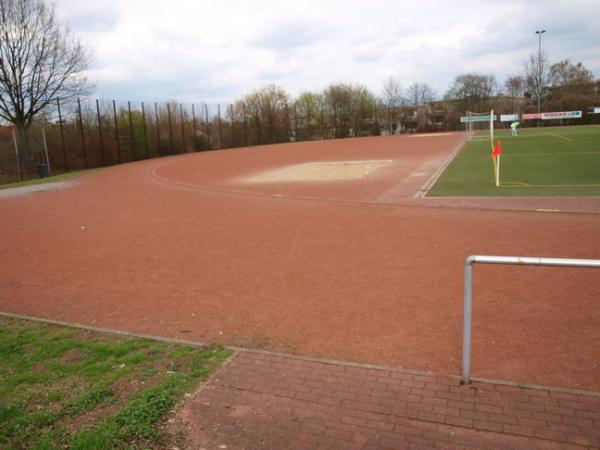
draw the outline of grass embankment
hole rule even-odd
[[[466,144],[429,192],[429,196],[600,196],[600,126],[583,126],[581,127],[533,128],[520,130],[517,137],[510,136],[510,132],[506,130],[496,131],[495,140],[501,140],[502,150],[500,172],[500,186],[496,188],[494,178],[489,137],[482,133]]]
[[[81,330],[0,317],[0,449],[94,449],[158,447],[177,440],[160,425],[186,391],[192,390],[229,356],[229,351],[221,349],[204,349],[160,343],[148,340],[108,336]]]

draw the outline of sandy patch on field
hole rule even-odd
[[[266,183],[289,182],[314,181],[329,181],[350,180],[359,179],[370,175],[381,168],[389,166],[394,163],[392,160],[362,160],[358,161],[330,161],[314,162],[298,164],[261,172],[251,176],[242,178],[238,181],[249,183]]]

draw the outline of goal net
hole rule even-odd
[[[493,148],[494,136],[494,121],[496,118],[493,110],[486,112],[474,112],[468,111],[465,116],[461,117],[461,121],[465,123],[466,130],[469,136],[468,140],[484,141],[488,141],[491,143],[491,147]]]
[[[473,134],[474,137],[479,137],[484,136],[489,138],[489,134],[493,131],[493,109],[492,111],[480,112],[475,112],[467,111],[465,118],[466,131]]]

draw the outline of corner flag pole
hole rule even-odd
[[[496,187],[500,187],[500,158],[502,151],[501,145],[500,141],[498,141],[492,151],[492,157],[494,169],[495,181]]]
[[[500,185],[500,155],[499,153],[497,157],[496,172],[496,187],[499,187]]]
[[[490,143],[491,147],[493,164],[494,168],[495,182],[497,188],[500,184],[499,180],[500,164],[500,152],[497,152],[496,148],[494,145],[494,111],[495,110],[491,109],[490,114]]]
[[[493,127],[494,121],[494,111],[495,110],[491,109],[490,114],[490,138],[491,150],[494,151],[494,125]]]

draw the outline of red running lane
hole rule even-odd
[[[462,325],[463,263],[468,254],[487,254],[598,258],[600,215],[564,214],[385,205],[377,202],[378,197],[401,184],[406,178],[369,177],[358,182],[282,185],[263,193],[332,198],[345,201],[303,200],[221,192],[234,186],[230,179],[263,167],[313,159],[380,159],[396,151],[395,160],[444,160],[461,137],[432,138],[375,138],[299,144],[196,154],[118,166],[81,177],[70,189],[0,200],[3,234],[0,244],[0,310],[170,337],[204,340],[353,361],[428,370],[444,374],[459,373]],[[476,267],[473,375],[600,391],[600,311],[600,273],[587,269]],[[208,189],[174,183],[203,183]],[[161,182],[152,172],[171,179]]]
[[[436,171],[464,142],[465,133],[441,133],[437,135],[414,135],[320,141],[308,143],[282,144],[255,148],[251,151],[244,149],[227,150],[227,157],[221,152],[206,153],[203,158],[189,159],[185,165],[176,160],[160,165],[155,171],[156,177],[189,186],[220,188],[231,191],[291,197],[320,198],[354,201],[369,201],[391,203],[413,197],[426,182],[434,175]],[[366,160],[390,160],[391,164],[376,171],[375,176],[357,180],[330,182],[286,182],[260,184],[244,182],[243,178],[294,164],[310,162],[345,161],[361,161]]]

